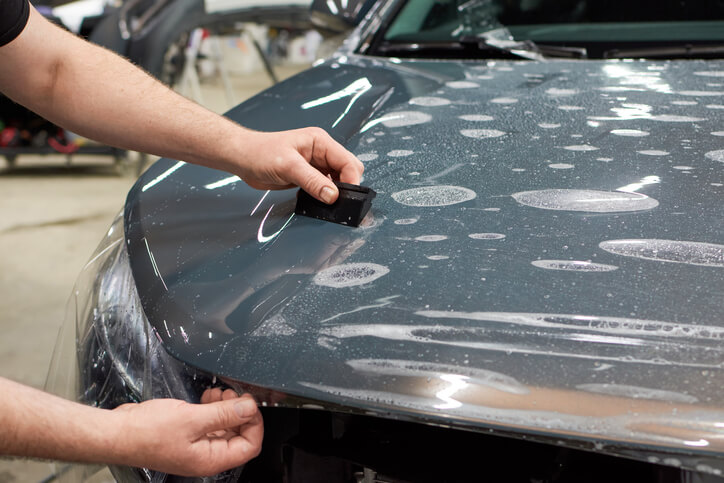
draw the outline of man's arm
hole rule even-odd
[[[234,391],[217,389],[207,390],[202,397],[202,404],[190,404],[179,400],[159,399],[136,404],[126,404],[114,410],[106,410],[82,405],[0,378],[0,455],[13,455],[76,462],[115,464],[149,468],[183,476],[209,476],[243,464],[259,454],[263,435],[263,422],[254,400],[248,395],[238,397]]]
[[[337,189],[325,175],[329,174],[343,182],[358,184],[363,170],[362,163],[318,127],[275,133],[262,133],[246,129],[182,97],[114,53],[76,37],[49,22],[32,7],[27,26],[17,39],[0,48],[0,91],[51,121],[83,136],[111,145],[186,161],[227,171],[237,175],[253,187],[261,189],[279,189],[297,185],[316,197],[332,203],[337,197]]]

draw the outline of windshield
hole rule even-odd
[[[690,55],[693,46],[697,51],[694,56],[701,57],[701,47],[721,46],[724,36],[724,2],[717,0],[409,0],[402,5],[381,39],[382,50],[416,44],[415,51],[434,44],[439,49],[442,43],[454,44],[488,36],[489,32],[502,30],[516,40],[588,49],[588,57],[609,57],[613,50],[648,47],[688,46]],[[721,57],[722,49],[708,50],[705,54]],[[647,57],[644,53],[631,57]]]

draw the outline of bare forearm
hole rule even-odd
[[[109,455],[115,453],[113,445],[118,436],[117,423],[119,418],[111,411],[84,406],[14,382],[0,377],[0,427],[3,433],[0,439],[0,455],[8,455],[69,461],[78,461],[95,463],[109,460]]]
[[[276,133],[264,133],[246,129],[178,95],[113,53],[79,39],[51,24],[31,8],[28,24],[19,37],[0,49],[0,90],[11,98],[62,126],[107,144],[187,161],[230,172],[239,176],[252,187],[259,189],[283,189],[298,186],[319,199],[332,204],[339,192],[328,176],[346,183],[360,183],[364,165],[320,128],[306,128]]]
[[[124,59],[112,52],[84,41],[50,24],[33,10],[27,29],[29,35],[43,36],[43,45],[52,46],[35,58],[36,66],[42,72],[29,77],[31,81],[8,86],[7,95],[59,125],[87,137],[107,144],[229,170],[239,163],[238,154],[241,147],[253,133],[179,95]]]
[[[108,144],[201,164],[230,160],[232,151],[226,147],[238,142],[249,132],[231,121],[221,122],[219,116],[179,95],[128,62],[109,51],[88,43],[77,41],[78,50],[85,49],[59,68],[51,105],[39,107],[39,111],[48,109],[47,117],[75,132]],[[82,85],[84,89],[82,95],[77,87]],[[229,166],[213,166],[225,169]]]

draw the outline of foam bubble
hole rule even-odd
[[[425,257],[427,258],[427,259],[435,261],[444,260],[448,259],[451,257],[444,255],[430,255]]]
[[[492,116],[484,115],[470,114],[472,115],[462,115],[458,117],[461,119],[467,121],[491,121],[494,119]]]
[[[314,278],[314,282],[319,285],[336,288],[340,288],[361,285],[371,282],[389,273],[388,267],[373,263],[350,263],[335,266],[328,268],[317,273]]]
[[[561,189],[542,190],[521,192],[511,195],[517,202],[524,205],[542,209],[604,213],[635,211],[649,210],[659,205],[658,201],[643,194],[630,192],[615,192],[591,190]]]
[[[460,131],[462,135],[471,138],[480,139],[500,137],[506,134],[505,132],[493,129],[465,129]]]
[[[600,249],[619,255],[650,260],[713,267],[724,267],[724,245],[698,242],[655,239],[622,239],[620,240],[610,240],[599,243]]]
[[[432,116],[426,113],[415,111],[398,111],[400,112],[391,113],[380,118],[380,122],[385,126],[389,128],[402,127],[426,123],[432,120]]]
[[[422,235],[424,236],[419,236],[415,238],[416,241],[427,242],[436,242],[446,240],[448,237],[444,235]]]
[[[415,97],[410,99],[409,103],[413,105],[428,107],[433,107],[449,105],[451,101],[447,99],[438,97],[430,97],[425,96],[421,97]]]
[[[472,233],[467,236],[472,239],[483,240],[497,240],[506,238],[504,234],[496,233]]]
[[[641,151],[637,151],[637,153],[649,156],[662,156],[669,155],[669,152],[660,150],[639,150]]]
[[[480,85],[474,82],[468,81],[452,81],[446,83],[446,86],[454,89],[458,89],[475,88],[480,87]]]
[[[600,148],[586,144],[582,145],[574,145],[566,146],[562,149],[581,152],[592,151],[598,150]]]
[[[388,151],[387,156],[394,157],[403,157],[408,156],[414,154],[414,152],[410,150],[393,150],[389,152]]]
[[[394,224],[401,225],[408,225],[416,223],[419,219],[420,218],[404,218],[402,219],[398,219],[394,221]]]
[[[554,169],[571,169],[575,167],[574,165],[565,163],[552,163],[547,165],[549,166],[547,167]]]
[[[724,149],[719,149],[715,151],[710,151],[703,156],[705,156],[713,161],[719,161],[720,163],[724,163]]]
[[[357,157],[360,161],[365,162],[366,162],[374,160],[378,158],[378,154],[374,153],[364,153],[357,155]]]
[[[574,89],[549,88],[545,91],[548,95],[556,97],[567,96],[569,96],[574,95],[578,93],[578,90]]]
[[[477,196],[475,192],[467,188],[455,186],[440,185],[442,186],[430,186],[414,188],[397,192],[392,194],[392,198],[399,203],[409,206],[431,207],[451,205],[471,200]]]
[[[536,260],[531,262],[531,264],[537,267],[546,269],[555,270],[589,272],[605,272],[617,270],[618,266],[604,264],[594,263],[586,261],[566,260]]]
[[[610,133],[618,136],[635,137],[642,137],[647,136],[650,134],[649,132],[635,129],[614,129]]]

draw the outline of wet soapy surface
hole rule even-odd
[[[721,63],[528,62],[449,64],[412,62],[399,72],[356,58],[344,69],[322,68],[307,78],[316,99],[330,94],[330,79],[344,87],[365,75],[373,87],[332,131],[365,163],[365,183],[377,190],[369,225],[354,229],[299,217],[288,220],[294,205],[294,192],[272,192],[266,197],[237,183],[206,189],[229,175],[186,165],[131,199],[127,214],[135,274],[153,324],[174,355],[217,374],[315,400],[330,401],[362,409],[478,421],[479,426],[507,424],[552,434],[564,433],[693,450],[685,441],[707,440],[709,450],[721,451],[723,432],[713,423],[724,420],[723,368],[724,232],[724,149],[720,111],[706,106],[722,104],[706,84],[716,77],[691,72],[724,72]],[[349,99],[329,104],[326,117],[310,118],[312,109],[288,115],[295,88],[280,85],[279,117],[330,128],[346,107]],[[231,113],[231,117],[256,129],[270,129],[252,104]],[[163,161],[150,169],[138,186],[148,185],[176,164]],[[163,329],[163,321],[184,329],[185,338]],[[558,400],[574,401],[576,410],[554,404]],[[255,236],[266,214],[263,243]],[[167,290],[150,265],[150,252]]]

